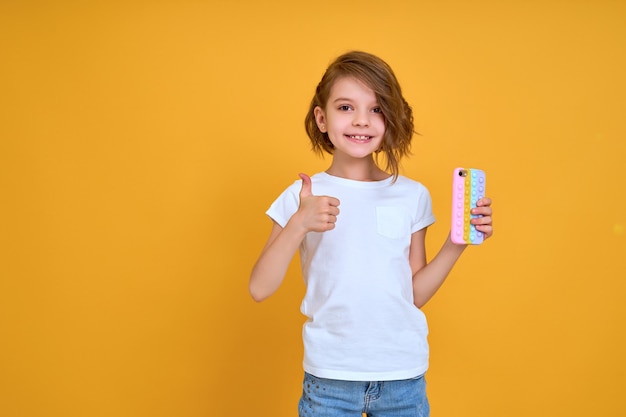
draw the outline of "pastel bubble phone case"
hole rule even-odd
[[[475,208],[478,200],[485,196],[486,177],[483,170],[471,168],[467,169],[463,168],[455,168],[453,176],[452,208],[451,239],[455,244],[470,244],[475,245],[483,242],[483,233],[476,230],[475,226],[470,223],[470,220],[479,216],[470,214],[470,209]]]

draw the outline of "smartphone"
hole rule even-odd
[[[459,167],[454,170],[453,177],[452,208],[451,237],[452,242],[459,244],[469,244],[476,245],[482,243],[484,238],[483,233],[477,230],[470,222],[471,219],[481,216],[471,214],[471,209],[476,207],[476,204],[479,199],[485,196],[486,178],[484,171],[472,168],[463,168]]]

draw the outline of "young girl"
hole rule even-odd
[[[251,273],[249,290],[256,301],[262,301],[278,289],[294,254],[299,248],[303,275],[307,287],[301,310],[308,318],[303,328],[305,375],[299,409],[299,417],[360,417],[363,413],[372,417],[413,417],[430,415],[423,376],[428,367],[427,323],[421,308],[438,290],[466,246],[452,243],[449,237],[433,260],[427,264],[425,249],[426,230],[434,221],[429,193],[422,184],[399,175],[399,160],[408,153],[413,132],[413,116],[391,68],[378,57],[362,52],[350,52],[339,57],[329,66],[318,86],[304,123],[315,151],[332,154],[330,168],[309,178],[305,173],[275,200],[267,212],[273,223],[269,237]],[[482,216],[471,220],[486,238],[492,235],[491,200],[483,197],[472,212]],[[385,163],[380,164],[381,153]]]

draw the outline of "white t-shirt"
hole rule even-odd
[[[303,326],[304,356],[304,371],[322,378],[359,381],[375,381],[407,379],[422,375],[428,368],[427,322],[424,315],[413,303],[412,274],[409,259],[411,234],[434,223],[429,192],[422,184],[401,176],[394,183],[391,177],[383,181],[365,182],[335,177],[324,172],[312,176],[312,191],[314,195],[327,195],[340,199],[340,212],[334,229],[323,233],[309,232],[301,245],[300,254],[303,276],[307,287],[300,311],[309,318]],[[267,211],[268,215],[283,228],[298,208],[301,183],[300,179],[284,191]]]

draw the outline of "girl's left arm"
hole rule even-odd
[[[452,268],[463,252],[467,245],[458,245],[453,243],[449,235],[437,255],[428,264],[426,260],[425,243],[426,228],[412,234],[409,259],[413,275],[413,284],[414,304],[419,308],[426,304],[434,295],[444,282]],[[482,217],[473,218],[472,222],[478,230],[484,233],[484,239],[489,238],[493,233],[491,199],[484,197],[477,202],[477,207],[472,210],[472,214],[482,215]]]

